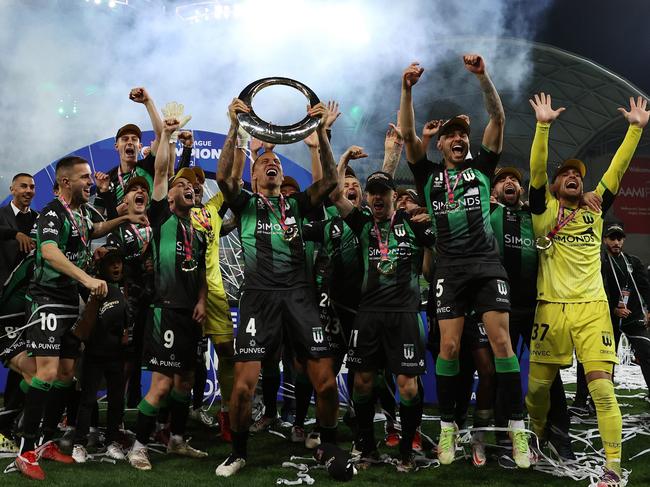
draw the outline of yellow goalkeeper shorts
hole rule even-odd
[[[580,362],[599,361],[618,363],[613,331],[608,304],[605,300],[581,303],[560,303],[538,302],[531,337],[530,362],[554,364],[565,366],[570,366],[573,362],[573,351],[575,347],[577,357]]]

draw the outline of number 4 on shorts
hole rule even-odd
[[[248,322],[245,329],[246,333],[247,333],[254,337],[256,335],[255,318],[251,317]]]

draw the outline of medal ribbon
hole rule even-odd
[[[389,260],[388,253],[388,245],[391,232],[393,225],[396,212],[394,212],[391,218],[385,242],[382,240],[381,233],[376,221],[374,221],[374,229],[378,243],[379,248],[380,252],[380,260],[385,261]]]
[[[559,231],[574,219],[577,212],[579,208],[574,209],[567,217],[563,217],[564,213],[564,206],[560,205],[558,213],[557,222],[556,226],[545,236],[551,241]]]
[[[283,231],[286,231],[288,227],[285,222],[286,218],[286,205],[284,197],[281,193],[279,197],[280,217],[277,213],[272,204],[267,197],[260,193],[257,193],[258,197],[262,200],[279,222],[280,225]]]
[[[118,171],[117,169],[118,179],[119,183],[123,191],[125,190],[125,183],[123,180],[121,169],[121,165],[118,165]],[[129,175],[129,179],[134,176],[134,174],[136,169],[135,167],[128,173]]]
[[[456,177],[455,182],[452,189],[450,184],[450,180],[448,170],[445,168],[444,173],[445,183],[447,191],[448,203],[453,204],[454,202],[454,192],[460,180],[462,175],[467,169],[462,170]]]
[[[192,246],[194,235],[194,230],[190,221],[189,226],[189,239],[188,237],[188,233],[183,222],[179,218],[179,222],[181,226],[183,235],[184,248],[185,258],[185,262],[192,262]]]
[[[143,253],[146,249],[146,245],[150,242],[151,236],[151,227],[148,226],[142,227],[145,232],[145,238],[142,238],[139,229],[135,224],[130,224],[131,227],[138,241],[142,244],[141,247]]]
[[[88,228],[84,223],[85,217],[81,208],[80,207],[81,225],[84,230],[83,232],[77,224],[74,214],[69,205],[63,198],[59,196],[58,198],[60,202],[66,211],[71,224],[77,231],[80,239],[84,248],[84,258],[86,258],[88,254],[90,243]]]

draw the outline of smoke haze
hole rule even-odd
[[[398,108],[401,71],[413,60],[419,60],[428,72],[464,52],[478,52],[485,56],[489,67],[500,66],[491,72],[499,90],[516,91],[530,71],[525,48],[513,53],[504,51],[494,38],[505,36],[531,39],[550,1],[478,0],[453,2],[436,0],[402,1],[227,1],[242,4],[243,16],[237,19],[188,22],[176,17],[174,8],[188,1],[130,0],[131,7],[99,5],[81,0],[6,0],[0,7],[0,73],[0,119],[6,135],[0,150],[0,174],[4,177],[0,194],[7,194],[8,180],[17,171],[35,172],[51,161],[82,146],[113,135],[118,127],[130,121],[150,130],[145,108],[128,100],[129,89],[145,85],[160,109],[168,100],[183,103],[192,118],[189,128],[225,132],[227,128],[226,108],[231,99],[254,79],[275,75],[296,78],[311,87],[322,100],[337,99],[344,114],[335,127],[336,149],[353,138],[355,143],[372,145],[363,130],[350,130],[357,123],[350,112],[353,105],[368,119],[379,116],[389,120]],[[273,88],[261,92],[253,106],[264,119],[288,124],[304,116],[305,98],[287,88]],[[458,59],[457,68],[446,77],[449,87],[470,80]],[[302,144],[295,148],[282,148],[281,152],[293,158],[308,160]],[[428,86],[421,90],[444,91],[445,86]],[[338,137],[337,130],[348,135]]]

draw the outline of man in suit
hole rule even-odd
[[[35,194],[35,185],[33,177],[26,173],[18,173],[13,177],[10,191],[13,197],[11,202],[0,209],[0,287],[6,281],[16,266],[33,248],[33,241],[29,236],[32,227],[38,215],[30,206],[32,200]],[[19,384],[22,379],[21,375],[11,370],[8,375],[4,393],[4,404],[7,409],[21,409],[24,396],[19,388]],[[0,334],[4,334],[3,322],[0,320]],[[11,420],[6,423],[11,424]]]
[[[9,275],[22,258],[33,248],[33,242],[29,235],[37,217],[38,213],[29,207],[35,194],[35,185],[33,177],[26,173],[19,173],[13,177],[10,190],[13,197],[11,202],[0,209],[0,283],[4,283]]]

